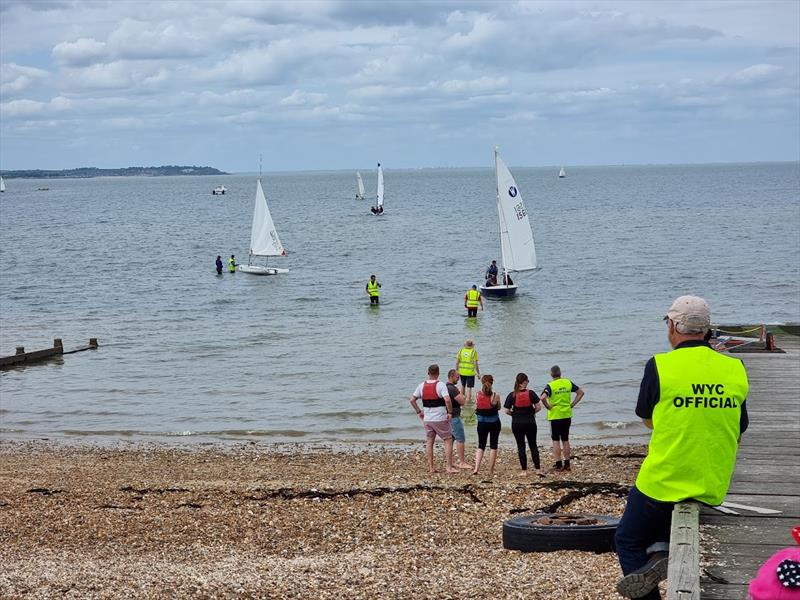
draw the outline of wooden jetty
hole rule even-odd
[[[88,345],[65,351],[63,347],[63,343],[61,338],[55,338],[53,347],[41,350],[30,352],[25,352],[24,346],[17,346],[15,355],[0,357],[0,368],[5,368],[17,366],[21,366],[53,358],[64,355],[97,348],[98,343],[96,338],[90,338]]]
[[[747,368],[750,386],[747,404],[750,423],[740,445],[733,479],[726,501],[738,505],[777,510],[779,514],[764,514],[733,506],[729,507],[739,514],[724,514],[706,507],[702,508],[700,516],[700,570],[701,600],[748,600],[747,586],[765,560],[780,549],[797,545],[791,534],[791,528],[800,524],[800,403],[797,391],[800,387],[800,337],[776,333],[777,345],[786,353],[737,354]]]

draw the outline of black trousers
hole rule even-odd
[[[499,436],[501,429],[501,423],[499,419],[497,421],[489,422],[483,422],[479,421],[477,424],[478,446],[481,450],[485,450],[488,436],[490,449],[496,450],[498,448]]]
[[[537,426],[535,421],[525,422],[512,421],[512,432],[516,441],[519,459],[522,470],[527,470],[527,456],[525,443],[527,438],[530,449],[535,469],[540,469],[540,457],[537,444]]]

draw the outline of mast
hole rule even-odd
[[[501,266],[503,274],[506,275],[506,270],[505,265],[506,259],[504,251],[504,245],[502,242],[504,219],[502,212],[499,187],[498,167],[499,147],[495,145],[495,178],[496,200],[498,215],[499,239],[501,243]]]

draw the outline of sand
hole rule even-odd
[[[492,480],[463,471],[455,475],[427,474],[421,444],[388,446],[316,446],[259,444],[174,446],[163,444],[131,444],[106,446],[6,440],[0,443],[0,598],[435,598],[618,599],[614,586],[620,574],[616,555],[582,552],[524,553],[502,549],[502,523],[522,511],[554,511],[620,515],[645,449],[637,446],[575,447],[572,472],[521,478],[515,450],[502,447],[496,476]],[[542,447],[544,465],[553,463]]]

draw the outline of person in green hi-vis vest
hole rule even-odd
[[[571,471],[571,449],[569,441],[569,430],[571,425],[572,409],[580,402],[584,395],[584,391],[570,380],[562,377],[560,367],[554,364],[550,371],[552,379],[545,387],[541,395],[541,401],[547,409],[547,418],[550,423],[553,454],[555,462],[552,468],[556,471]],[[576,393],[573,401],[572,393]]]
[[[652,431],[648,452],[628,497],[626,507],[615,534],[615,545],[624,577],[617,583],[617,591],[624,597],[661,600],[658,583],[667,577],[669,543],[672,513],[675,503],[691,499],[713,506],[721,504],[726,495],[734,469],[739,440],[749,424],[745,402],[749,387],[747,374],[741,360],[714,351],[705,338],[711,324],[710,309],[705,299],[694,296],[681,296],[675,300],[664,318],[671,351],[655,355],[646,363],[635,412]]]

